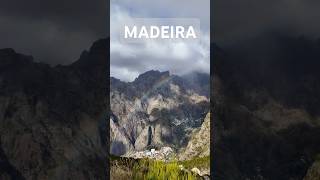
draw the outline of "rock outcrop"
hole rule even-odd
[[[111,108],[112,116],[110,120],[111,126],[111,153],[117,155],[123,155],[132,151],[142,151],[150,147],[158,147],[169,146],[178,149],[186,145],[193,129],[200,127],[206,114],[209,110],[209,97],[205,96],[209,91],[209,86],[195,86],[195,82],[186,80],[182,77],[171,75],[167,72],[163,72],[151,70],[141,75],[132,82],[127,83],[111,77],[110,83],[111,90],[110,93]]]
[[[303,180],[319,180],[320,178],[320,161],[315,161],[311,167],[309,169],[306,175]]]
[[[270,179],[274,180],[289,179],[303,179],[312,164],[316,155],[320,152],[320,128],[319,123],[320,111],[319,107],[320,97],[319,72],[316,67],[319,67],[320,48],[319,41],[308,40],[302,37],[292,37],[280,34],[268,34],[248,40],[236,43],[227,47],[220,48],[213,45],[214,57],[213,101],[214,127],[213,126],[214,150],[213,179]]]
[[[194,130],[189,141],[187,146],[179,153],[179,159],[182,160],[189,160],[194,158],[210,156],[210,118],[211,114],[209,112],[206,116],[202,125],[200,128]]]
[[[0,49],[0,179],[39,179],[43,180],[50,179],[106,179],[106,156],[107,152],[106,143],[107,134],[106,129],[107,120],[106,120],[108,100],[106,94],[107,90],[107,50],[109,46],[106,39],[95,42],[89,51],[84,51],[79,60],[71,65],[51,67],[45,64],[34,62],[32,57],[20,54],[11,49]]]

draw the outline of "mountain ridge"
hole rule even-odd
[[[111,137],[114,147],[111,142],[111,152],[117,155],[122,155],[126,153],[117,153],[117,151],[129,153],[134,150],[139,151],[151,146],[159,146],[173,145],[177,148],[186,142],[188,138],[188,127],[192,128],[200,126],[209,107],[209,97],[199,95],[196,91],[200,88],[194,90],[185,79],[176,75],[170,75],[169,71],[162,72],[155,70],[151,70],[139,75],[133,82],[124,82],[112,77],[110,79],[111,97],[111,109],[113,116],[110,121],[111,123]],[[209,92],[208,86],[199,86],[203,87],[203,91]],[[175,126],[180,127],[180,131]]]
[[[0,49],[0,56],[0,127],[1,167],[8,167],[0,170],[0,179],[50,179],[54,178],[61,179],[73,178],[84,179],[106,179],[106,164],[105,160],[107,155],[106,140],[106,109],[108,101],[104,92],[108,91],[106,73],[107,72],[108,46],[107,39],[95,42],[90,50],[84,52],[78,61],[69,65],[60,65],[53,67],[40,62],[34,62],[32,57],[17,53],[12,49]]]
[[[215,160],[213,166],[216,171],[213,175],[215,179],[303,179],[320,150],[319,143],[319,102],[319,71],[315,70],[319,63],[318,59],[320,47],[318,42],[301,37],[274,35],[257,38],[233,44],[227,47],[217,47],[213,48],[215,63],[213,69],[213,107],[215,118],[213,130]]]

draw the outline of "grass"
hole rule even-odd
[[[187,169],[191,169],[195,167],[199,168],[200,169],[205,168],[210,169],[210,156],[205,156],[207,157],[201,157],[195,158],[191,160],[189,160],[178,162],[181,164]]]
[[[166,162],[149,159],[139,159],[116,157],[111,157],[111,179],[115,179],[120,180],[124,179],[141,180],[196,180],[200,178],[189,171],[181,170],[179,166],[181,163],[185,167],[191,167],[195,164],[202,165],[204,166],[207,163],[205,159],[200,158],[193,161],[177,162],[178,161]]]
[[[190,172],[180,170],[179,165],[177,162],[168,162],[168,163],[161,161],[152,160],[146,159],[141,159],[138,164],[135,165],[134,170],[133,168],[134,174],[133,179],[136,180],[159,180],[157,179],[164,180],[192,180],[196,179],[196,176],[195,176]]]

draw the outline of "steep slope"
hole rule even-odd
[[[32,57],[19,54],[11,49],[0,49],[0,165],[0,179],[105,179],[106,157],[106,109],[108,101],[105,94],[108,90],[106,84],[107,62],[107,51],[108,45],[106,40],[101,40],[94,43],[89,51],[84,51],[78,61],[68,66],[51,67],[45,64],[33,62]]]
[[[317,161],[315,161],[311,167],[309,169],[306,175],[303,180],[319,180],[320,178],[320,164],[319,160]]]
[[[320,48],[318,41],[309,40],[302,37],[292,37],[270,34],[223,48],[215,48],[215,61],[213,86],[215,123],[214,132],[214,169],[215,167],[214,179],[270,179],[274,180],[291,179],[302,179],[313,162],[320,149],[320,134],[319,117],[320,113],[318,104],[320,100],[319,91],[319,71],[314,68],[319,66]]]
[[[199,89],[193,89],[189,82],[182,78],[175,75],[170,75],[169,72],[162,72],[151,70],[141,75],[132,82],[126,83],[112,77],[110,81],[111,91],[110,96],[112,116],[110,120],[111,126],[111,153],[117,155],[122,155],[131,151],[139,151],[144,150],[149,147],[155,147],[170,146],[178,149],[186,144],[192,129],[196,128],[201,126],[203,119],[209,108],[209,98],[198,94]],[[209,89],[206,92],[208,95]],[[204,91],[204,87],[201,91]]]
[[[192,159],[198,157],[205,157],[210,155],[210,118],[211,114],[209,113],[208,113],[205,118],[203,123],[200,128],[196,129],[192,134],[187,146],[179,153],[179,159],[181,160],[185,160]]]

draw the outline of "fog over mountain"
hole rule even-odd
[[[110,58],[110,75],[124,81],[132,81],[141,74],[151,69],[157,69],[163,71],[169,70],[172,74],[183,75],[188,74],[193,72],[210,73],[210,22],[210,7],[210,0],[201,0],[199,1],[193,0],[185,2],[177,1],[170,1],[152,2],[144,0],[132,3],[132,1],[128,0],[119,1],[113,0],[111,4],[110,40],[111,38]],[[167,41],[156,41],[146,40],[141,43],[133,43],[121,42],[119,33],[122,29],[123,24],[129,24],[136,23],[133,18],[194,18],[200,21],[200,36],[197,41],[192,41],[182,40],[177,42]],[[192,8],[196,5],[198,8]]]

